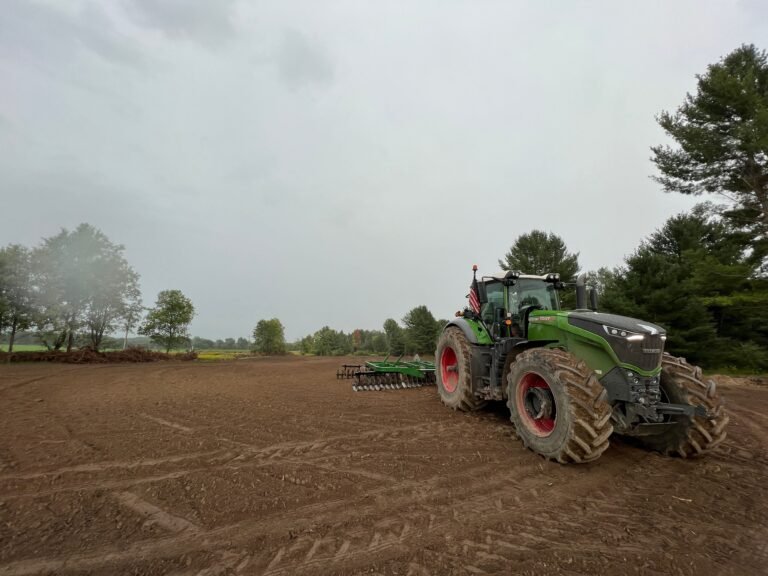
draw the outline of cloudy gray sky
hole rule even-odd
[[[538,228],[561,234],[586,269],[616,265],[669,216],[693,205],[689,199],[665,195],[651,179],[650,146],[665,140],[653,117],[661,110],[674,109],[695,86],[694,75],[744,42],[768,49],[768,10],[760,0],[620,2],[423,0],[419,2],[178,0],[52,1],[4,0],[0,20],[0,246],[13,242],[32,245],[64,228],[88,221],[125,246],[128,260],[140,274],[145,303],[152,304],[159,289],[180,288],[198,307],[192,333],[213,338],[248,335],[260,318],[280,317],[291,340],[328,325],[338,329],[379,328],[386,317],[401,318],[410,308],[424,303],[440,318],[464,305],[473,262],[489,273],[519,234]]]

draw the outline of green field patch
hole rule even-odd
[[[234,360],[240,358],[249,357],[253,355],[252,352],[245,350],[233,350],[211,349],[205,350],[196,350],[197,354],[197,359],[200,361],[215,361]]]
[[[38,344],[14,344],[14,352],[27,352],[44,351],[48,349],[45,346]],[[0,344],[0,351],[8,352],[8,344]]]

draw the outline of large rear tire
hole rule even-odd
[[[583,361],[562,350],[547,348],[537,348],[520,353],[512,365],[507,378],[508,407],[518,436],[526,447],[549,459],[562,463],[585,463],[598,459],[609,446],[609,438],[614,430],[610,419],[612,410],[607,400],[607,393],[594,374]]]
[[[725,440],[727,434],[725,429],[728,423],[729,418],[724,408],[722,399],[718,395],[714,381],[704,382],[700,367],[688,364],[685,359],[665,354],[662,359],[661,388],[663,401],[678,404],[703,405],[714,418],[709,419],[698,416],[691,418],[684,416],[671,416],[670,420],[675,423],[662,433],[654,436],[642,436],[637,439],[645,446],[669,456],[678,456],[684,458],[705,454],[715,448]]]
[[[435,370],[436,382],[441,401],[447,406],[455,410],[473,411],[483,407],[487,402],[474,396],[472,389],[471,362],[471,350],[469,342],[459,327],[447,327],[440,336],[435,354],[436,364]]]

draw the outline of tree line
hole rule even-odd
[[[189,340],[188,327],[195,314],[193,303],[179,290],[160,291],[154,308],[145,309],[142,304],[138,273],[125,260],[123,245],[112,243],[104,233],[86,222],[72,230],[62,229],[58,234],[44,239],[33,249],[15,243],[0,249],[0,335],[7,333],[9,353],[13,351],[16,336],[20,331],[31,330],[38,341],[48,349],[71,351],[73,347],[87,346],[98,351],[112,333],[122,331],[126,342],[130,332],[134,329],[168,351],[175,346]]]
[[[402,319],[402,325],[394,319],[386,319],[381,330],[356,329],[348,333],[324,326],[315,332],[291,343],[286,343],[283,325],[279,319],[260,320],[253,332],[254,351],[265,354],[283,354],[289,352],[294,352],[324,356],[336,356],[361,353],[366,354],[430,354],[434,352],[436,341],[442,328],[449,321],[445,320],[437,320],[425,304],[411,309]]]
[[[242,337],[236,339],[231,337],[223,339],[218,339],[214,340],[196,336],[192,338],[191,343],[192,348],[196,350],[209,349],[232,350],[250,350],[253,345],[249,339]]]

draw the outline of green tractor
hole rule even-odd
[[[644,446],[667,455],[694,456],[712,450],[725,439],[728,419],[714,381],[704,382],[701,369],[664,352],[665,329],[651,323],[627,317],[597,312],[596,292],[586,290],[584,274],[576,282],[576,311],[560,310],[558,291],[564,287],[558,274],[526,275],[511,271],[477,279],[475,266],[468,307],[443,329],[436,348],[436,382],[442,403],[456,410],[473,411],[492,401],[507,401],[513,425],[524,445],[545,457],[565,464],[595,461],[608,447],[612,433],[633,437]]]

